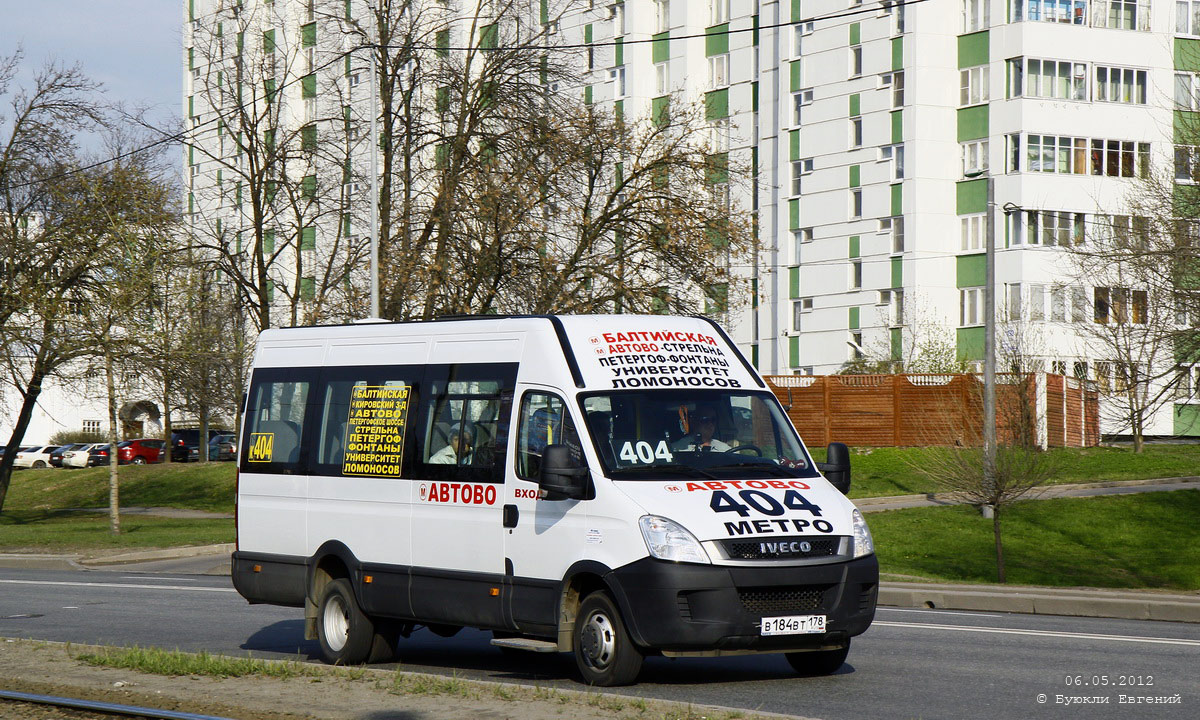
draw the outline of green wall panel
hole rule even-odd
[[[790,160],[795,161],[800,159],[800,134],[799,130],[791,130],[789,134]]]
[[[984,104],[957,110],[957,138],[959,142],[989,137],[989,104]]]
[[[891,284],[891,288],[903,288],[903,263],[902,258],[898,257],[890,258]]]
[[[789,297],[794,300],[800,296],[800,270],[799,266],[789,267]]]
[[[861,165],[851,165],[849,168],[849,178],[848,176],[849,187],[853,188],[861,186]]]
[[[799,336],[791,336],[789,339],[789,367],[795,368],[799,366]]]
[[[849,45],[856,45],[861,44],[861,23],[856,22],[849,25]]]
[[[857,305],[852,307],[848,308],[848,328],[852,330],[856,330],[860,328],[860,309]]]
[[[652,36],[652,62],[657,63],[664,62],[669,59],[670,44],[669,43],[669,32],[663,32]]]
[[[890,359],[894,361],[899,361],[903,359],[902,329],[898,327],[890,329]]]
[[[967,255],[959,255],[956,259],[956,288],[979,287],[985,285],[986,275],[986,257],[983,253]]]
[[[903,61],[903,36],[891,39],[891,70],[902,70],[904,66]]]
[[[903,214],[903,188],[902,183],[895,183],[890,186],[890,214],[894,216]]]
[[[1173,434],[1181,436],[1200,436],[1200,405],[1176,405],[1174,408],[1173,417],[1174,423]]]
[[[858,93],[853,93],[848,96],[848,104],[849,116],[853,117],[861,115],[861,95]]]
[[[897,143],[903,142],[903,110],[895,110],[890,113],[891,119],[891,143]]]
[[[799,198],[793,198],[788,201],[789,207],[789,229],[794,230],[800,228],[799,211]]]
[[[1200,40],[1188,38],[1178,38],[1174,38],[1174,69],[1200,71]]]
[[[706,119],[712,120],[729,116],[729,88],[722,89],[705,93],[705,109]]]
[[[957,353],[959,357],[969,361],[977,361],[982,359],[984,347],[984,327],[971,327],[969,328],[958,328],[956,334],[956,341]]]
[[[986,212],[987,208],[987,186],[988,180],[984,178],[973,180],[963,181],[956,183],[956,214],[962,215],[967,214]]]
[[[852,259],[860,257],[861,251],[861,240],[859,235],[849,236],[848,249],[848,257]]]
[[[987,30],[966,35],[962,35],[957,38],[958,44],[958,58],[959,68],[972,67],[989,63],[989,35]]]
[[[802,81],[802,65],[800,61],[795,61],[790,63],[789,72],[790,70],[790,92],[796,92],[803,88]]]
[[[729,22],[706,29],[706,55],[711,56],[729,53]]]

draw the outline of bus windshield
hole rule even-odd
[[[752,477],[816,477],[816,468],[775,397],[768,392],[647,390],[591,394],[581,398],[586,423],[608,476],[617,479],[659,479],[682,476],[717,478],[734,475]]]

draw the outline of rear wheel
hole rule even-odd
[[[130,461],[134,464],[139,465],[146,464],[146,459],[142,456],[136,456]]]
[[[45,462],[40,460],[38,460],[33,463],[32,467],[35,469],[41,469],[47,466]]]
[[[850,647],[849,639],[846,646],[842,649],[786,653],[786,659],[795,671],[802,676],[819,676],[833,674],[845,663]]]
[[[587,596],[580,606],[574,630],[574,652],[577,664],[583,679],[587,684],[606,687],[631,684],[640,672],[644,657],[630,638],[614,602],[604,591],[597,591]]]
[[[371,653],[375,634],[374,626],[370,618],[359,609],[349,582],[345,579],[336,579],[325,585],[318,602],[318,637],[323,657],[329,664],[342,665],[360,664],[366,661]]]

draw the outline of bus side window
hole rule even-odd
[[[473,482],[503,482],[508,419],[512,405],[512,386],[515,380],[515,364],[434,366],[429,369],[427,377],[435,376],[428,384],[429,393],[421,402],[421,431],[422,443],[416,475],[423,479],[450,480]]]

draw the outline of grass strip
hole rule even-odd
[[[134,670],[150,674],[173,676],[201,676],[223,678],[261,676],[287,680],[299,677],[314,677],[322,674],[315,668],[296,661],[267,661],[259,659],[211,655],[206,652],[188,653],[136,646],[131,648],[102,648],[95,652],[85,652],[74,655],[75,659],[88,665]]]
[[[1020,585],[1077,586],[1122,589],[1200,590],[1200,490],[1177,491],[1085,498],[1065,498],[1018,502],[1000,517],[1008,583]],[[943,582],[993,583],[996,579],[992,523],[970,505],[885,511],[867,516],[882,571],[890,576],[908,576]]]
[[[86,513],[59,511],[6,510],[0,516],[0,537],[4,551],[47,552],[81,552],[204,545],[235,542],[235,531],[233,519],[207,519],[171,518],[130,514],[121,514],[121,534],[115,536],[110,532],[109,519],[106,512]]]

